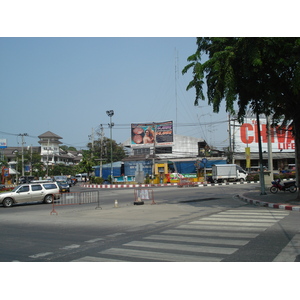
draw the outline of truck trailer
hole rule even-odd
[[[248,174],[245,170],[244,170],[239,166],[235,164],[216,164],[212,166],[212,181],[216,183],[223,182],[225,183],[229,181],[238,181],[242,182],[247,179],[246,178]]]

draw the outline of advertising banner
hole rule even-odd
[[[149,123],[139,123],[131,124],[131,146],[138,146],[153,145],[158,146],[173,145],[173,121],[165,121],[167,122]]]
[[[249,147],[249,153],[258,152],[258,135],[257,122],[256,117],[246,117],[243,124],[236,123],[238,121],[231,121],[232,130],[233,134],[232,140],[232,144],[234,148],[234,152],[245,152],[245,148]],[[292,134],[292,128],[281,128],[279,126],[270,128],[270,133],[272,148],[272,152],[295,152],[295,142],[294,138]],[[262,151],[268,151],[268,137],[267,122],[266,118],[260,117],[259,121],[260,125],[260,130],[262,146]]]
[[[0,149],[3,148],[7,148],[7,140],[5,139],[0,139]]]

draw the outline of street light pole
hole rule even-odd
[[[24,140],[24,136],[28,136],[28,134],[26,133],[22,133],[24,134],[20,134],[18,135],[22,137],[22,176],[24,176],[24,146],[25,142]]]
[[[110,128],[110,132],[111,148],[111,180],[113,183],[113,157],[112,153],[113,149],[112,144],[112,128],[114,125],[114,123],[112,123],[112,116],[114,115],[114,111],[112,110],[108,110],[110,111],[106,111],[107,114],[110,118],[110,123],[108,125]]]

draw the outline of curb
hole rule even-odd
[[[238,195],[239,198],[249,203],[249,204],[258,205],[260,206],[272,208],[279,209],[294,211],[296,211],[300,212],[300,206],[298,205],[288,205],[280,203],[275,203],[267,202],[259,200],[252,199],[247,197],[243,195]]]
[[[182,187],[177,183],[168,183],[164,184],[83,184],[82,187],[87,188],[128,188],[147,187],[158,187],[175,186]],[[259,183],[259,181],[253,181],[249,182],[242,182],[244,183],[237,182],[217,183],[218,184],[213,183],[209,183],[197,182],[196,181],[194,185],[183,185],[183,187],[191,187],[198,186],[198,187],[211,186],[231,185],[240,184]]]

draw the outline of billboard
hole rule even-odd
[[[160,146],[173,145],[173,121],[168,121],[164,122],[142,123],[137,123],[131,124],[131,146],[141,146],[150,145]]]
[[[239,124],[235,121],[231,120],[231,126],[233,134],[232,139],[232,144],[234,148],[234,152],[245,152],[245,148],[249,147],[251,152],[259,152],[258,145],[258,135],[257,122],[256,117],[246,117],[243,124]],[[295,140],[292,134],[292,127],[286,128],[281,128],[278,126],[276,127],[271,127],[270,132],[272,148],[272,152],[295,152]],[[260,116],[259,120],[260,126],[260,130],[262,146],[262,151],[268,151],[268,140],[267,119]]]
[[[7,148],[7,143],[6,139],[0,139],[0,149],[3,148]]]

